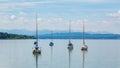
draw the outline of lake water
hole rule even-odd
[[[53,40],[55,45],[52,47],[49,46],[50,39],[47,40],[39,40],[39,44],[42,50],[42,51],[41,55],[33,55],[32,50],[32,49],[34,46],[33,42],[36,40],[0,40],[0,68],[120,68],[120,40],[86,40],[86,44],[88,45],[88,51],[85,52],[81,51],[82,40],[72,40],[72,42],[74,45],[74,47],[72,51],[67,50],[68,40],[62,40],[56,39],[58,40]]]

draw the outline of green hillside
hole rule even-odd
[[[15,34],[11,34],[0,32],[0,39],[34,39],[36,37],[32,36],[22,35]]]

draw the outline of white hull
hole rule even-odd
[[[83,45],[81,48],[81,50],[87,50],[88,49],[87,45]]]

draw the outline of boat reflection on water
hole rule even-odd
[[[35,58],[36,68],[38,68],[38,60],[41,55],[42,54],[37,53],[35,54],[33,54]]]
[[[69,59],[69,68],[71,68],[71,55],[73,48],[74,47],[68,47]]]
[[[53,46],[49,47],[51,48],[51,57],[50,55],[51,63],[52,63],[53,51]]]
[[[53,68],[53,50],[54,42],[52,46],[50,44],[50,67],[48,68]]]
[[[82,68],[85,68],[85,55],[87,52],[88,51],[84,50],[81,52],[83,53],[82,58]]]
[[[54,43],[53,42],[53,31],[51,31],[51,43],[50,41],[49,45],[51,49],[51,53],[49,54],[51,54],[50,59],[52,64],[52,60],[53,50]]]

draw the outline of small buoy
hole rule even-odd
[[[34,44],[36,45],[37,43],[35,40]]]
[[[73,48],[73,44],[71,43],[68,44],[68,49],[72,50]]]
[[[49,46],[53,46],[55,44],[52,42],[50,42]]]

